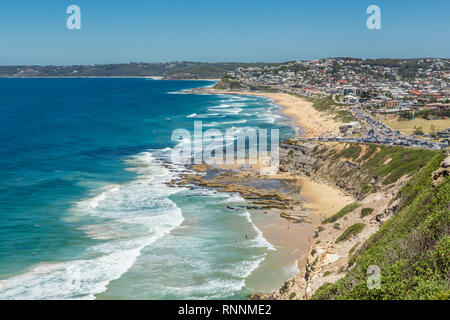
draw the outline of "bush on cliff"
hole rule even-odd
[[[361,211],[361,218],[363,218],[371,214],[374,210],[373,208],[363,208]]]
[[[349,227],[337,238],[335,242],[337,243],[348,240],[351,237],[361,232],[363,229],[365,225],[362,223],[356,223]]]
[[[361,206],[361,204],[357,202],[355,202],[353,203],[348,205],[343,208],[338,212],[332,216],[323,220],[323,224],[331,223],[336,221],[342,217],[356,209]]]

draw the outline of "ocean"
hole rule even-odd
[[[244,299],[256,291],[275,289],[296,272],[292,266],[281,267],[276,262],[277,248],[267,241],[252,220],[252,214],[243,209],[231,210],[226,207],[244,202],[238,195],[222,193],[210,189],[173,187],[166,185],[188,169],[170,161],[171,150],[179,143],[170,139],[174,129],[182,128],[193,131],[194,121],[201,121],[205,127],[223,130],[227,128],[239,129],[248,126],[280,130],[280,139],[292,137],[295,133],[288,120],[269,99],[251,96],[185,94],[185,90],[214,85],[212,81],[169,81],[145,79],[0,79],[0,299]]]

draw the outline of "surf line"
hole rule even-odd
[[[172,162],[176,164],[186,164],[186,159],[195,164],[200,164],[204,163],[209,165],[226,164],[257,164],[259,159],[269,159],[268,140],[268,130],[255,127],[251,127],[237,128],[227,128],[225,135],[221,130],[215,129],[206,130],[203,134],[203,126],[202,121],[194,121],[194,132],[193,139],[190,131],[181,127],[172,131],[171,142],[179,142],[173,149],[171,155]],[[279,129],[270,129],[270,167],[278,169],[279,163]]]

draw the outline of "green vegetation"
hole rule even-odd
[[[371,214],[374,210],[373,208],[363,208],[361,211],[361,218],[367,217],[366,216]]]
[[[371,236],[350,259],[349,264],[353,266],[346,276],[334,284],[328,283],[317,290],[312,298],[317,299],[450,299],[449,275],[450,269],[450,237],[448,233],[450,225],[450,214],[449,210],[450,196],[450,177],[445,177],[438,185],[433,186],[431,174],[438,169],[445,156],[444,152],[439,152],[422,168],[412,177],[399,193],[398,198],[400,202],[398,211],[391,219],[384,223],[380,230]],[[381,288],[369,290],[366,285],[367,277],[367,270],[370,265],[378,265],[381,270]]]
[[[426,63],[421,62],[417,59],[407,59],[405,64],[402,59],[388,59],[382,58],[384,59],[365,59],[364,63],[372,66],[372,67],[376,66],[385,67],[399,67],[398,74],[402,79],[414,79],[416,76],[419,68],[426,68]]]
[[[417,149],[398,146],[388,146],[372,144],[367,144],[347,143],[343,149],[337,152],[332,153],[333,149],[327,153],[328,157],[332,157],[336,160],[341,160],[350,159],[354,164],[354,168],[349,168],[342,162],[342,170],[336,170],[336,172],[342,172],[335,178],[347,181],[353,185],[357,184],[359,196],[361,197],[379,189],[378,184],[388,185],[397,181],[400,177],[413,175],[431,159],[439,151],[431,150]],[[375,183],[371,180],[375,177]]]
[[[323,277],[325,277],[331,274],[331,271],[326,271],[325,273],[324,271]]]
[[[348,158],[354,160],[355,160],[359,157],[362,150],[361,147],[361,145],[357,143],[350,143],[341,151],[337,153],[332,157],[335,159],[344,158]]]
[[[313,105],[313,106],[317,111],[324,112],[329,112],[334,110],[334,107],[335,103],[332,98],[332,96],[328,96],[326,97],[314,100]]]
[[[321,112],[325,112],[334,115],[335,120],[345,122],[345,123],[355,121],[353,117],[347,110],[343,109],[344,105],[337,105],[332,96],[331,95],[323,98],[313,99],[309,98],[308,101],[313,102],[313,106],[317,111]],[[305,96],[301,98],[306,99]]]
[[[367,161],[362,167],[364,169],[370,170],[375,176],[384,177],[383,185],[387,185],[397,181],[400,178],[405,175],[412,175],[420,168],[426,164],[429,159],[436,155],[437,151],[419,149],[405,148],[398,146],[393,147],[383,146],[379,146],[380,151],[374,154],[372,158]],[[383,164],[390,159],[391,159],[388,164]]]
[[[346,110],[340,110],[336,111],[337,115],[335,116],[335,120],[341,121],[345,123],[349,123],[350,122],[355,121],[355,120],[351,114]]]
[[[211,63],[189,62],[170,62],[166,63],[132,63],[116,64],[94,65],[56,66],[0,66],[0,77],[78,77],[103,77],[126,76],[160,76],[171,79],[220,79],[223,75],[240,67],[256,67],[270,65],[265,63]]]
[[[166,77],[171,78],[179,78],[181,74],[182,79],[184,74],[190,75],[189,74],[193,75],[198,78],[217,79],[221,78],[228,72],[234,71],[236,69],[242,67],[246,68],[251,67],[260,67],[268,65],[264,63],[197,63],[189,66],[185,68],[180,68],[176,70],[171,70],[166,73]]]
[[[325,224],[334,222],[341,218],[347,214],[351,212],[357,208],[361,206],[361,204],[357,202],[350,204],[341,209],[341,210],[332,216],[322,221],[324,222],[321,223]]]
[[[357,243],[350,249],[349,254],[350,255],[354,252],[360,243],[359,242]]]
[[[335,223],[333,226],[334,229],[339,230],[340,230],[340,224],[339,223]]]
[[[414,135],[423,135],[424,133],[422,127],[417,127],[415,126],[413,131]]]
[[[172,64],[154,63],[138,63],[116,64],[94,65],[53,66],[0,66],[0,77],[57,77],[78,76],[82,77],[97,76],[153,76],[163,76],[166,71],[172,68],[184,68],[190,65],[190,63],[187,62],[183,63]]]
[[[292,292],[289,297],[290,300],[294,299],[296,296],[296,292]]]
[[[241,89],[245,87],[240,83],[240,82],[233,79],[228,78],[224,78],[218,82],[214,87],[216,89]]]
[[[362,223],[356,223],[349,227],[336,239],[336,243],[337,243],[348,240],[351,237],[361,232],[363,229],[365,225]]]

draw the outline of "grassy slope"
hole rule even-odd
[[[394,147],[372,144],[366,144],[367,148],[364,155],[361,155],[362,152],[361,145],[356,143],[349,143],[340,151],[332,155],[334,159],[347,158],[360,164],[360,168],[356,168],[344,171],[342,171],[341,178],[350,177],[354,179],[360,179],[361,191],[362,195],[375,191],[370,183],[371,177],[376,176],[383,181],[383,185],[387,185],[395,182],[404,175],[412,175],[420,168],[424,166],[436,153],[436,151],[410,148],[406,148],[399,146]]]
[[[399,130],[404,133],[409,134],[413,134],[414,130],[414,127],[422,127],[423,132],[427,133],[431,132],[431,126],[435,126],[439,132],[440,131],[450,127],[450,119],[444,120],[427,120],[419,118],[414,119],[416,120],[406,120],[402,121],[392,120],[383,120],[381,121],[392,128]]]
[[[331,114],[333,114],[335,119],[339,121],[346,122],[350,122],[355,121],[351,114],[347,111],[347,107],[340,105],[336,105],[331,96],[326,97],[317,99],[311,99],[313,106],[317,111],[321,112],[325,112]]]
[[[446,177],[438,186],[432,187],[431,173],[437,169],[444,158],[444,154],[440,153],[435,156],[407,183],[399,194],[400,202],[400,210],[352,256],[352,260],[355,264],[346,276],[335,284],[327,284],[318,289],[312,298],[317,299],[450,299],[449,283],[450,239],[449,233],[450,207],[450,178]],[[367,277],[367,268],[371,265],[378,265],[381,269],[381,288],[369,290],[366,285]]]

